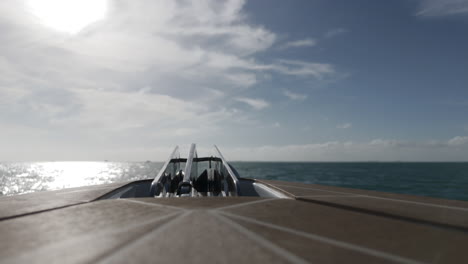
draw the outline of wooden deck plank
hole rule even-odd
[[[73,205],[91,201],[103,195],[108,192],[113,190],[126,184],[127,183],[115,183],[111,184],[70,188],[54,191],[38,192],[12,196],[8,196],[0,197],[0,220],[26,214]]]
[[[261,181],[282,189],[289,193],[293,194],[298,199],[339,207],[367,211],[370,213],[399,217],[444,226],[465,229],[468,231],[468,202],[439,199],[427,197],[370,191],[318,185],[303,184],[275,181]]]
[[[146,206],[141,204],[127,203],[116,200],[95,202],[33,215],[6,220],[0,222],[0,232],[2,236],[0,243],[0,255],[3,263],[26,263],[30,262],[39,263],[78,263],[87,262],[113,252],[122,245],[143,235],[160,225],[163,220],[168,221],[164,217],[178,213],[177,210],[162,207]]]
[[[289,200],[278,200],[236,208],[226,209],[227,212],[290,229],[363,247],[410,259],[426,262],[440,261],[444,263],[457,263],[461,260],[468,261],[468,256],[464,249],[468,242],[468,237],[467,233],[453,230],[449,230],[421,224],[358,212],[311,203]]]
[[[221,207],[234,205],[262,200],[265,200],[265,198],[255,197],[201,197],[194,198],[186,197],[180,197],[178,198],[156,198],[158,199],[150,198],[145,198],[131,199],[152,204],[156,204],[163,205],[172,206],[185,209],[213,209]]]
[[[91,201],[116,186],[99,186],[33,194],[21,197],[5,197],[0,199],[0,209],[16,206],[20,207],[8,213],[33,212],[41,208],[55,208],[47,201],[57,199],[60,203],[73,201],[86,203],[65,208],[0,220],[0,256],[3,263],[23,263],[27,262],[48,263],[141,262],[157,261],[163,263],[186,262],[205,263],[260,262],[283,263],[287,262],[352,263],[387,263],[391,262],[410,263],[426,262],[433,263],[468,263],[468,252],[464,249],[468,243],[468,232],[464,229],[467,218],[464,202],[323,186],[292,183],[264,181],[287,189],[305,201],[289,199],[268,199],[256,197],[215,197],[193,198],[143,198]],[[424,219],[428,222],[413,221],[411,217]],[[443,224],[456,224],[457,229]],[[410,202],[399,202],[394,200],[402,200]]]
[[[301,197],[302,196],[322,194],[351,195],[350,194],[374,196],[378,197],[405,200],[430,204],[468,208],[468,201],[452,200],[423,196],[395,193],[367,190],[362,189],[348,188],[326,185],[310,184],[272,180],[265,180],[261,179],[256,181],[272,186],[276,187],[290,193],[295,196]]]
[[[452,207],[435,207],[426,205],[407,203],[402,205],[401,201],[395,200],[383,200],[362,196],[333,196],[317,196],[315,197],[305,197],[304,199],[308,201],[324,204],[334,205],[345,208],[354,209],[358,209],[381,215],[395,216],[397,218],[404,218],[410,220],[418,221],[436,225],[445,226],[448,228],[458,228],[467,232],[468,232],[468,210],[464,210]]]
[[[230,218],[234,221],[270,241],[274,241],[279,246],[305,259],[311,263],[321,263],[325,264],[330,263],[396,263],[393,261],[363,253],[353,250],[340,247],[319,241],[313,240],[282,231],[255,224],[240,220],[236,218]]]
[[[203,264],[208,263],[288,263],[288,258],[267,248],[262,244],[252,240],[236,230],[228,224],[220,220],[215,216],[208,214],[203,210],[194,210],[176,220],[171,225],[164,228],[154,230],[153,232],[129,245],[122,250],[104,259],[101,263],[128,263],[129,260],[134,263],[148,263],[149,259],[157,263],[199,263]]]

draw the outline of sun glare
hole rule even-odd
[[[108,4],[107,5],[107,0],[28,0],[28,6],[32,14],[38,18],[43,25],[58,31],[71,34],[76,34],[87,26],[102,19],[106,16]]]

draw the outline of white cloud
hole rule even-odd
[[[3,34],[2,43],[15,43],[8,52],[12,55],[19,52],[18,45],[34,42],[33,48],[45,48],[65,56],[61,60],[78,59],[85,70],[94,67],[130,74],[151,70],[157,77],[166,79],[175,72],[194,81],[200,82],[200,72],[212,72],[208,77],[218,79],[213,82],[221,80],[227,84],[238,85],[252,85],[252,81],[246,82],[246,78],[232,78],[236,66],[229,61],[220,61],[221,65],[212,63],[217,57],[224,56],[241,63],[251,54],[265,50],[272,46],[276,38],[274,33],[260,26],[247,24],[241,9],[245,2],[240,0],[218,1],[189,1],[183,2],[164,0],[160,1],[114,1],[107,19],[91,25],[79,34],[67,37],[63,37],[36,24],[15,27],[14,34]],[[36,49],[28,53],[31,63],[56,56],[40,57]],[[26,11],[11,18],[9,22],[19,22],[29,15]],[[44,37],[45,31],[50,36]],[[10,6],[19,6],[12,4],[10,0]],[[52,65],[42,65],[46,68]],[[37,40],[31,41],[37,36]]]
[[[448,141],[448,145],[453,146],[457,146],[468,145],[468,136],[456,136]]]
[[[337,128],[342,129],[347,129],[352,127],[352,124],[350,123],[345,123],[337,125]]]
[[[318,42],[314,39],[310,38],[300,40],[292,41],[286,43],[279,48],[284,49],[293,48],[306,47],[312,47],[316,45],[317,43]]]
[[[192,86],[215,87],[251,87],[258,82],[257,73],[274,72],[280,74],[308,76],[318,78],[325,74],[332,74],[331,65],[298,61],[295,65],[282,60],[270,65],[255,61],[254,54],[268,49],[276,42],[276,34],[261,26],[248,24],[242,11],[245,1],[240,0],[218,1],[211,0],[203,1],[125,1],[113,2],[107,19],[91,25],[76,35],[65,37],[33,23],[24,23],[28,12],[19,12],[20,8],[13,9],[15,1],[8,1],[2,14],[10,17],[9,23],[22,23],[26,25],[16,25],[10,32],[2,32],[1,42],[5,44],[4,53],[19,66],[18,72],[30,70],[41,62],[41,71],[52,69],[57,72],[57,76],[67,75],[68,79],[92,79],[98,86],[96,78],[83,78],[84,76],[100,71],[105,71],[110,74],[119,74],[123,81],[132,81],[149,76],[163,86],[181,86],[189,82]],[[40,55],[45,48],[49,54]],[[310,40],[301,43],[307,44]]]
[[[207,108],[202,105],[182,100],[166,95],[147,93],[134,93],[88,90],[77,90],[76,93],[82,105],[82,110],[75,116],[67,120],[85,127],[102,128],[115,130],[135,128],[139,128],[176,119],[184,122],[196,119],[201,122],[200,113],[207,112]]]
[[[468,14],[468,0],[419,0],[420,4],[419,5],[419,9],[417,13],[418,16],[442,16],[451,15],[464,14]]]
[[[321,79],[327,76],[333,75],[335,73],[335,69],[332,65],[323,63],[312,63],[294,60],[279,60],[280,64],[272,66],[271,65],[272,69],[280,73],[288,75],[301,76],[305,77],[308,76],[313,76],[318,79]]]
[[[324,36],[326,38],[332,38],[343,34],[348,32],[348,30],[343,28],[335,28],[337,29],[332,29],[326,32]]]
[[[377,139],[365,142],[341,141],[331,141],[320,143],[297,145],[268,145],[255,147],[229,148],[223,148],[223,153],[231,160],[284,161],[455,161],[467,161],[468,153],[468,145],[466,141],[468,137],[456,137],[447,141],[410,142],[397,140]],[[463,144],[459,145],[453,145],[453,141],[458,141],[460,138],[467,138],[462,140]]]
[[[283,94],[291,100],[299,101],[303,101],[307,99],[308,96],[306,94],[294,93],[288,90],[284,90],[283,93]]]
[[[258,99],[243,97],[237,97],[239,98],[235,98],[235,100],[246,104],[252,107],[257,110],[261,110],[271,105],[270,104],[270,103],[262,99]]]
[[[110,6],[106,17],[79,30],[77,34],[65,34],[44,26],[25,9],[21,1],[3,0],[0,4],[0,100],[0,160],[23,159],[61,159],[72,152],[77,154],[66,157],[85,158],[99,158],[116,150],[116,156],[121,157],[124,150],[134,154],[149,146],[165,147],[175,145],[182,138],[190,138],[190,141],[209,142],[228,125],[260,122],[252,111],[235,108],[239,101],[257,110],[267,109],[271,103],[260,98],[238,97],[242,92],[282,75],[296,76],[303,80],[313,79],[320,80],[335,76],[336,72],[332,64],[275,58],[261,59],[257,55],[275,47],[278,35],[264,26],[252,23],[243,10],[246,0],[187,0],[179,1],[167,0],[153,1],[109,0]],[[294,46],[312,46],[314,39],[290,42]],[[305,95],[290,93],[290,97],[300,101]],[[58,154],[62,150],[64,156]]]

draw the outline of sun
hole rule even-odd
[[[107,0],[27,0],[27,5],[31,13],[40,20],[41,24],[50,28],[64,33],[75,34],[91,24],[102,19],[106,16],[108,5]]]

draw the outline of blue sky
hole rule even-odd
[[[468,0],[336,1],[316,0],[290,1],[270,0],[140,1],[86,0],[4,0],[0,7],[0,160],[164,160],[174,146],[198,142],[201,154],[208,154],[212,144],[217,144],[230,160],[366,161],[371,160],[394,161],[449,161],[468,160]]]

